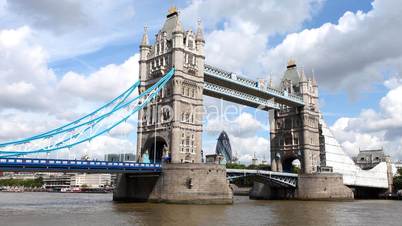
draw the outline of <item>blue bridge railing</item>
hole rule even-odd
[[[84,160],[51,159],[20,158],[0,158],[0,171],[12,171],[16,172],[21,171],[33,171],[56,172],[85,172],[92,173],[90,172],[99,173],[138,173],[157,172],[161,172],[161,164],[146,163],[126,162],[112,162],[106,161]]]

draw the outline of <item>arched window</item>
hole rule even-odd
[[[193,40],[191,39],[189,39],[188,43],[188,47],[191,49],[194,47]]]

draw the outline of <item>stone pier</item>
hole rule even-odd
[[[231,204],[233,195],[232,191],[226,178],[226,172],[225,167],[214,164],[195,164],[167,164],[163,166],[163,171],[159,176],[153,175],[133,175],[123,174],[119,175],[116,187],[113,196],[113,200],[118,201],[127,201],[138,202],[143,201],[173,203],[200,204]]]
[[[352,190],[343,184],[343,180],[342,175],[333,173],[316,173],[312,174],[305,174],[299,175],[296,189],[276,187],[269,184],[258,182],[254,182],[253,188],[250,192],[250,199],[287,199],[310,200],[349,200],[354,199],[354,195]]]
[[[313,174],[303,174],[299,176],[296,194],[296,199],[307,200],[350,200],[354,198],[353,192],[351,189],[344,185],[342,175],[334,173],[315,173]]]

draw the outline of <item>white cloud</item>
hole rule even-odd
[[[219,134],[223,130],[230,134],[234,135],[238,137],[247,137],[254,136],[259,131],[267,127],[263,125],[254,117],[250,113],[242,112],[232,120],[228,118],[224,117],[218,117],[208,120],[205,126],[204,130],[208,133],[215,134]]]
[[[334,133],[335,137],[339,140],[341,144],[352,157],[358,153],[359,148],[365,149],[370,148],[379,148],[384,147],[385,152],[389,154],[396,159],[402,159],[402,116],[400,113],[402,110],[402,85],[395,82],[401,80],[398,78],[392,78],[384,82],[385,85],[391,88],[385,96],[379,101],[379,111],[377,112],[372,109],[366,109],[362,110],[359,116],[354,118],[340,118],[332,125],[331,129]]]
[[[60,91],[65,92],[71,95],[80,97],[86,100],[104,101],[119,95],[124,90],[128,88],[129,84],[134,84],[134,82],[138,80],[138,66],[139,56],[137,53],[120,65],[110,64],[89,75],[81,75],[71,71],[65,74],[60,81],[59,86]]]
[[[337,24],[326,23],[320,27],[313,29],[307,29],[300,32],[287,35],[281,44],[267,51],[265,57],[261,58],[261,63],[265,62],[269,62],[268,67],[278,73],[282,71],[286,60],[292,57],[308,69],[314,69],[320,86],[328,88],[346,88],[352,94],[358,93],[361,89],[370,87],[373,81],[380,81],[384,72],[396,70],[400,70],[400,64],[402,57],[402,42],[399,38],[402,34],[401,29],[397,29],[402,26],[402,19],[399,15],[402,2],[389,0],[377,0],[372,3],[373,9],[367,13],[359,11],[355,13],[347,12],[340,18]]]
[[[89,23],[90,18],[87,17],[83,11],[83,8],[79,1],[60,1],[44,0],[34,1],[14,0],[8,2],[8,7],[10,11],[17,12],[21,15],[19,16],[26,21],[31,21],[32,25],[36,27],[43,28],[49,28],[54,31],[58,33],[76,29]]]
[[[54,128],[69,122],[95,109],[101,104],[113,98],[124,91],[138,79],[138,54],[134,55],[121,64],[111,64],[103,67],[89,75],[78,74],[72,71],[58,77],[48,66],[47,52],[32,39],[32,31],[29,27],[25,26],[17,29],[0,30],[0,76],[0,122],[0,141],[6,141],[31,136]],[[130,121],[114,129],[110,138],[99,138],[99,144],[92,143],[78,146],[75,150],[79,153],[94,151],[97,157],[102,157],[104,152],[127,151],[135,145],[127,139],[136,126]]]
[[[194,25],[197,18],[201,18],[205,26],[207,31],[212,30],[206,36],[206,58],[207,62],[236,72],[242,72],[248,74],[263,73],[262,66],[267,63],[261,64],[258,61],[266,50],[268,39],[270,36],[296,30],[300,28],[303,22],[310,19],[313,13],[319,9],[323,1],[322,0],[278,1],[247,1],[235,0],[221,1],[205,0],[207,1],[193,0],[189,6],[182,10],[183,22],[188,25]]]
[[[72,57],[83,54],[92,52],[101,48],[110,43],[122,42],[126,42],[140,29],[133,29],[136,22],[133,17],[136,15],[133,2],[129,1],[117,1],[99,0],[79,1],[75,0],[63,1],[42,0],[32,1],[12,0],[14,1],[0,2],[0,15],[3,14],[0,24],[0,29],[7,29],[25,26],[31,27],[33,36],[36,43],[44,47],[48,52],[50,61]]]
[[[304,21],[310,19],[313,11],[319,9],[324,0],[296,0],[270,1],[258,0],[245,2],[241,0],[226,0],[221,1],[207,0],[193,0],[188,6],[181,11],[184,23],[188,25],[195,25],[198,18],[202,18],[204,25],[208,28],[217,28],[222,21],[226,22],[231,26],[237,26],[241,21],[255,25],[260,32],[267,34],[282,33],[299,28]]]
[[[237,137],[229,135],[229,136],[231,143],[232,150],[233,152],[238,154],[239,161],[247,164],[251,163],[251,160],[255,153],[255,155],[259,161],[263,160],[264,159],[268,161],[269,163],[270,155],[270,144],[268,136],[267,138],[257,136],[244,138],[240,137]]]
[[[22,27],[17,29],[3,30],[0,31],[0,59],[0,86],[4,88],[0,92],[0,109],[9,108],[15,108],[35,110],[44,108],[50,104],[51,94],[54,90],[54,85],[56,81],[56,77],[53,71],[47,67],[47,55],[43,48],[32,43],[31,34],[31,29],[28,27]]]
[[[50,128],[54,128],[64,122],[63,120],[59,120],[51,115],[43,113],[33,113],[18,111],[9,110],[7,111],[2,111],[0,114],[0,140],[3,141],[19,138],[25,137],[44,132]]]

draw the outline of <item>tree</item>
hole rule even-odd
[[[398,175],[393,178],[393,182],[394,190],[401,190],[402,188],[402,168],[401,168],[399,169],[398,170]]]
[[[226,166],[226,168],[231,169],[246,169],[246,166],[242,164],[236,163],[227,163]]]
[[[299,174],[300,174],[301,171],[299,167],[294,165],[292,165],[292,173]]]

